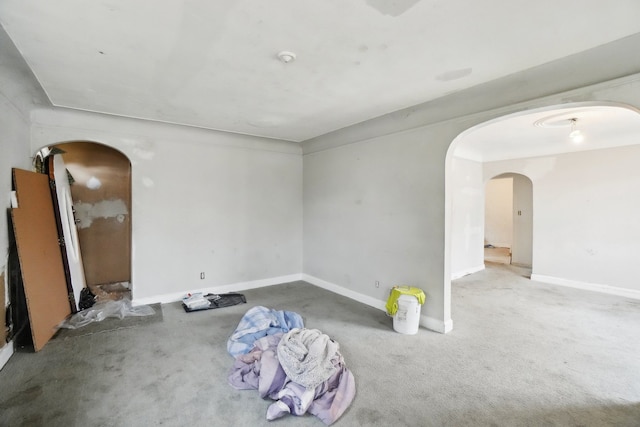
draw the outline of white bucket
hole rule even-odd
[[[421,307],[416,297],[409,295],[400,295],[397,301],[398,309],[393,318],[393,327],[395,331],[404,334],[413,335],[418,333],[419,326]]]

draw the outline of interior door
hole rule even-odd
[[[34,348],[38,352],[57,331],[57,327],[71,312],[56,224],[48,176],[41,174],[13,168],[12,172],[13,178],[13,188],[16,192],[18,206],[11,209],[11,215],[28,312]]]
[[[54,206],[59,232],[59,239],[64,242],[62,254],[67,282],[67,287],[72,293],[71,307],[74,312],[79,310],[80,292],[86,285],[84,269],[75,219],[72,196],[67,171],[62,155],[56,154],[47,158],[49,177],[54,184],[52,191]]]

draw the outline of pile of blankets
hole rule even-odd
[[[339,344],[317,329],[305,329],[302,318],[296,313],[288,311],[278,311],[259,306],[251,309],[244,315],[235,331],[228,340],[227,347],[230,354],[236,358],[228,378],[229,384],[237,389],[256,389],[262,399],[269,398],[275,401],[267,408],[266,420],[273,420],[288,414],[301,415],[308,413],[315,415],[328,425],[334,423],[347,409],[355,397],[355,380],[351,371],[346,368],[344,360],[339,350]]]

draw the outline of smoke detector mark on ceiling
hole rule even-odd
[[[284,63],[288,63],[293,62],[296,58],[296,54],[292,52],[286,51],[282,51],[277,54],[278,59]]]
[[[394,1],[382,0],[367,0],[366,3],[371,7],[375,9],[382,14],[387,15],[394,17],[398,17],[407,11],[421,0],[398,0]]]
[[[466,68],[448,71],[436,76],[436,79],[440,81],[447,81],[456,80],[467,76],[471,74],[473,70],[469,67],[470,68]]]
[[[258,119],[246,121],[251,126],[259,128],[269,128],[278,126],[284,123],[284,119],[277,117],[274,116],[270,117],[263,117]]]

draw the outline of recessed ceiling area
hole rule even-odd
[[[203,0],[148,2],[119,0],[79,1],[3,0],[0,4],[0,21],[55,106],[301,142],[379,116],[425,102],[602,45],[640,32],[640,3],[636,0],[601,1],[597,0],[499,0],[488,3],[459,0],[344,1],[276,0]],[[277,57],[280,52],[295,52],[295,60],[286,62]]]
[[[553,155],[563,153],[608,148],[628,145],[639,144],[640,126],[640,113],[634,109],[611,105],[585,105],[516,114],[497,119],[477,127],[460,136],[460,140],[455,147],[454,156],[480,162]],[[578,143],[569,136],[574,129],[579,130],[585,138]],[[575,118],[575,129],[571,124]]]

